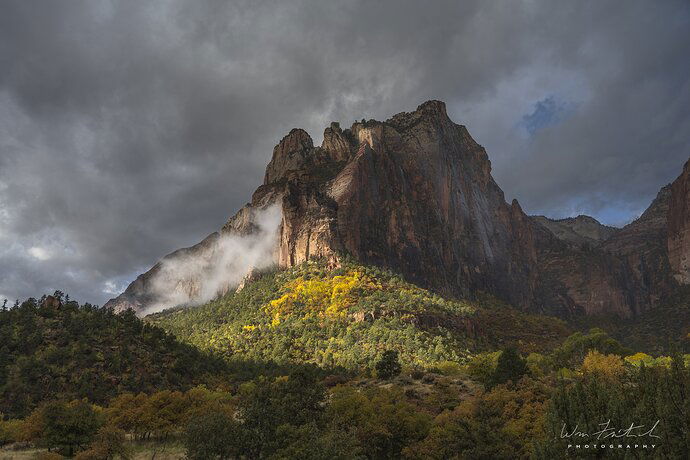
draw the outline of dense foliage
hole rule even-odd
[[[0,422],[0,440],[29,442],[64,452],[79,451],[78,458],[130,458],[126,439],[181,440],[189,458],[354,459],[457,459],[576,458],[682,458],[690,446],[690,407],[687,396],[690,386],[690,370],[680,355],[651,367],[632,364],[616,355],[590,351],[567,379],[557,377],[555,367],[545,376],[535,376],[530,369],[520,379],[486,389],[474,387],[463,373],[459,379],[430,373],[403,374],[387,381],[357,378],[329,387],[334,379],[322,379],[319,374],[302,368],[281,377],[259,377],[231,392],[195,387],[185,392],[173,391],[120,395],[106,407],[89,406],[86,401],[48,402],[24,419]],[[605,423],[620,437],[603,436],[596,451],[581,446],[593,444]],[[622,435],[633,423],[637,427],[629,438]],[[588,433],[578,440],[563,435]]]
[[[149,317],[149,321],[167,330],[183,341],[220,354],[228,359],[247,359],[280,363],[313,363],[326,368],[339,367],[367,372],[373,369],[386,350],[397,350],[402,366],[432,368],[446,362],[463,363],[475,350],[488,348],[504,339],[491,322],[515,311],[492,300],[479,302],[451,301],[404,281],[399,277],[387,271],[346,262],[339,269],[329,270],[324,263],[310,262],[288,270],[268,272],[242,289],[200,307],[169,310]],[[557,320],[544,318],[540,327],[540,343],[557,342],[565,336],[567,329]],[[536,328],[534,315],[516,314],[509,320],[514,326],[508,333]],[[535,342],[529,341],[532,349],[542,349]],[[483,309],[483,303],[492,305]]]
[[[551,458],[564,452],[575,452],[582,457],[631,458],[640,458],[640,451],[630,448],[634,446],[645,446],[644,453],[654,458],[687,458],[690,447],[690,370],[680,355],[674,356],[669,366],[626,368],[623,360],[614,355],[602,355],[594,352],[586,357],[582,370],[582,376],[571,383],[560,382],[550,403],[545,419],[548,434],[537,450],[540,458]]]
[[[465,321],[471,319],[475,309],[467,303],[449,301],[403,281],[389,272],[346,264],[341,269],[329,271],[320,263],[306,263],[290,270],[267,273],[241,290],[200,307],[174,310],[151,316],[150,321],[174,334],[182,340],[204,349],[216,352],[230,359],[253,359],[259,361],[314,363],[324,367],[342,366],[351,369],[372,369],[385,350],[392,349],[399,351],[401,363],[408,365],[430,366],[443,361],[463,361],[475,341],[466,332]]]
[[[63,299],[61,293],[56,293],[56,302],[30,299],[15,307],[0,311],[0,413],[18,416],[25,415],[43,401],[59,398],[68,400],[86,398],[93,402],[102,403],[123,392],[136,391],[152,392],[158,389],[186,389],[225,369],[221,361],[207,356],[193,347],[180,343],[161,329],[141,321],[130,312],[118,315],[108,310]]]

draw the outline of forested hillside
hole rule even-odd
[[[172,333],[181,340],[205,350],[211,350],[231,360],[236,358],[283,363],[312,363],[324,367],[340,366],[352,370],[370,370],[386,350],[398,351],[402,365],[431,369],[446,362],[464,363],[474,352],[495,348],[503,343],[520,341],[526,351],[540,351],[554,346],[570,332],[563,322],[554,318],[521,313],[490,297],[475,302],[448,300],[404,281],[392,272],[347,261],[339,268],[330,271],[324,262],[311,261],[283,271],[269,271],[258,275],[241,290],[199,307],[171,310],[149,316],[148,321]]]
[[[449,300],[406,282],[392,273],[347,261],[334,270],[321,262],[308,262],[284,271],[270,270],[253,275],[243,288],[203,306],[171,309],[141,320],[130,311],[119,313],[63,299],[61,293],[25,302],[0,312],[2,347],[0,399],[0,458],[25,458],[33,452],[40,458],[115,459],[153,458],[198,459],[479,459],[576,458],[599,455],[608,458],[683,458],[690,448],[690,354],[650,355],[625,346],[601,329],[573,332],[559,319],[522,313],[486,295],[472,302]],[[597,443],[599,451],[573,447],[592,440],[574,439],[576,431],[594,438],[606,422],[608,427]],[[610,432],[623,433],[632,423],[638,427],[613,441]]]
[[[30,299],[17,306],[0,310],[0,413],[13,416],[25,415],[43,401],[58,398],[86,398],[96,403],[103,403],[121,392],[150,392],[163,389],[185,389],[222,373],[225,367],[222,361],[211,357],[193,347],[179,342],[159,328],[142,322],[131,311],[118,315],[111,310],[98,308],[88,304],[84,305],[62,298],[61,292],[38,300]]]

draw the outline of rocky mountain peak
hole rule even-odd
[[[322,149],[329,153],[332,159],[337,162],[347,161],[351,155],[353,147],[353,140],[350,132],[346,133],[340,128],[340,124],[336,122],[332,122],[330,126],[324,130]]]
[[[509,205],[491,175],[491,164],[484,148],[476,143],[464,126],[452,122],[442,101],[427,101],[412,112],[401,112],[384,121],[362,120],[343,130],[335,121],[325,128],[323,144],[315,147],[307,132],[295,128],[277,144],[266,170],[264,183],[253,193],[252,200],[225,224],[220,235],[251,235],[262,227],[256,223],[266,209],[279,209],[280,215],[272,261],[285,268],[316,258],[326,259],[334,267],[345,254],[361,263],[386,267],[402,274],[409,281],[453,297],[469,297],[480,291],[490,293],[522,309],[568,317],[581,314],[616,314],[627,317],[648,308],[670,284],[668,251],[673,251],[676,270],[682,280],[690,248],[687,177],[669,189],[669,197],[663,193],[637,222],[621,230],[609,228],[586,216],[557,220],[526,216],[516,199]],[[156,266],[111,303],[121,309],[128,305],[143,309],[155,293],[149,292],[156,276]],[[215,253],[218,245],[205,245],[187,250],[193,257],[195,251],[207,261],[226,260]],[[204,276],[192,274],[176,283],[186,292],[197,293]],[[673,215],[673,241],[666,250],[666,210]],[[232,275],[231,279],[240,279],[245,273]]]
[[[264,184],[268,184],[276,181],[282,178],[285,173],[289,171],[301,169],[307,160],[309,153],[313,147],[313,141],[307,132],[303,129],[295,128],[290,131],[279,143],[274,149],[272,158],[266,169]]]
[[[420,104],[414,112],[402,112],[395,115],[386,122],[401,131],[402,131],[421,122],[425,122],[430,125],[439,127],[453,123],[447,115],[446,106],[444,102],[436,100],[430,100]]]

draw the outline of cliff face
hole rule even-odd
[[[634,299],[640,306],[639,311],[651,306],[655,306],[664,294],[669,292],[676,285],[671,278],[671,274],[667,249],[667,216],[672,193],[669,187],[665,186],[660,191],[650,206],[638,219],[624,227],[601,245],[601,249],[609,253],[614,254],[625,261],[630,269],[627,276],[634,286],[630,291],[630,296],[635,295]]]
[[[283,213],[275,250],[275,262],[286,268],[312,258],[324,258],[336,265],[341,254],[348,254],[361,262],[388,267],[402,274],[410,281],[450,296],[470,296],[479,291],[486,291],[524,309],[560,315],[615,313],[625,317],[646,308],[667,276],[650,275],[649,271],[666,270],[668,265],[665,246],[665,210],[663,206],[642,220],[644,229],[624,229],[619,232],[583,217],[557,223],[527,216],[516,201],[506,204],[504,194],[491,176],[491,165],[485,150],[472,139],[465,127],[451,122],[441,101],[428,101],[410,113],[401,113],[384,122],[363,120],[344,130],[335,122],[325,130],[322,146],[315,146],[306,131],[294,128],[275,148],[262,185],[254,192],[251,202],[230,219],[219,234],[249,234],[255,231],[254,213],[276,203]],[[151,300],[145,279],[155,275],[155,269],[139,278],[110,306],[139,308]],[[674,244],[678,254],[688,254],[687,211],[679,204],[674,207],[686,220],[679,219]],[[187,251],[205,251],[195,247]]]
[[[690,161],[685,164],[682,174],[671,185],[671,194],[668,212],[668,250],[669,260],[674,278],[680,283],[685,284],[690,284]]]

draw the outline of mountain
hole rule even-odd
[[[668,241],[667,218],[669,211],[669,203],[672,198],[672,191],[670,186],[664,186],[647,210],[637,219],[624,227],[600,245],[600,249],[609,254],[614,254],[625,261],[627,266],[632,269],[626,275],[631,277],[636,293],[647,300],[650,304],[656,306],[663,297],[668,295],[677,287],[669,261],[667,246]],[[638,312],[646,310],[642,307]]]
[[[175,260],[181,257],[190,257],[205,260],[211,263],[212,255],[216,252],[219,233],[215,231],[199,243],[191,247],[177,250],[167,255],[146,272],[140,275],[128,286],[124,292],[117,297],[108,301],[103,307],[111,308],[117,311],[124,311],[130,308],[136,312],[142,312],[159,301],[159,296],[156,281],[165,277],[164,263],[169,260]],[[195,277],[178,278],[175,287],[190,298],[194,297],[194,285],[199,282],[199,276],[203,275],[199,272]]]
[[[592,217],[584,215],[578,215],[580,216],[561,219],[553,219],[543,216],[532,216],[533,220],[545,227],[557,237],[562,240],[578,246],[585,246],[583,245],[595,246],[604,241],[614,234],[618,230],[614,227],[608,226],[602,224]]]
[[[278,207],[279,220],[267,260],[283,268],[295,266],[307,260],[322,259],[335,269],[346,255],[365,265],[383,266],[403,275],[407,281],[449,297],[470,298],[485,291],[525,311],[569,317],[609,314],[630,318],[656,306],[665,293],[688,280],[688,178],[687,170],[669,188],[664,188],[650,208],[638,220],[618,231],[583,216],[562,222],[526,215],[516,200],[509,204],[491,175],[491,164],[485,150],[473,140],[466,128],[448,119],[444,102],[429,100],[412,112],[398,114],[385,121],[363,120],[344,130],[335,122],[325,129],[322,146],[315,146],[306,131],[295,128],[279,142],[267,167],[263,184],[253,193],[252,200],[215,233],[196,246],[183,250],[185,259],[194,259],[197,270],[165,270],[166,263],[178,259],[179,252],[165,257],[159,264],[133,282],[122,295],[105,304],[118,310],[133,308],[142,314],[148,307],[196,301],[206,289],[204,273],[229,258],[221,256],[224,238],[250,236],[266,230],[261,221],[266,210]],[[242,276],[229,269],[222,284],[213,286],[213,293],[226,293]],[[165,297],[172,290],[180,294],[173,303]],[[166,290],[155,286],[160,278],[167,278]]]

